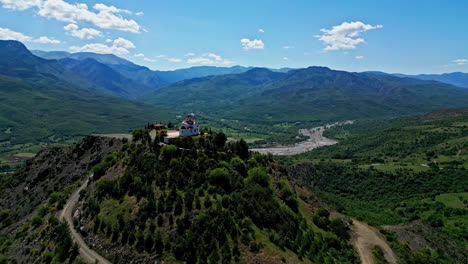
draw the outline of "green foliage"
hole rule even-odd
[[[50,205],[55,204],[57,204],[57,207],[60,209],[64,206],[66,202],[66,198],[67,198],[65,194],[61,192],[54,192],[49,195],[49,203]]]
[[[157,150],[150,144],[128,144],[117,162],[126,165],[125,173],[114,180],[103,179],[96,183],[96,188],[84,204],[85,208],[84,213],[93,223],[93,230],[108,238],[116,244],[134,249],[141,254],[147,253],[156,255],[158,259],[173,259],[190,263],[236,263],[240,261],[242,248],[246,248],[255,254],[262,252],[269,244],[295,255],[301,250],[303,257],[310,258],[319,263],[329,258],[344,263],[353,263],[355,259],[351,245],[334,232],[339,233],[339,224],[330,227],[331,232],[323,230],[328,236],[312,238],[314,232],[298,208],[298,202],[291,183],[284,178],[282,187],[273,184],[267,168],[276,168],[270,156],[238,151],[244,143],[237,142],[222,143],[225,137],[208,131],[205,135],[189,139],[182,138],[173,140],[173,145],[166,145]],[[315,241],[306,243],[305,239]]]
[[[136,142],[137,141],[150,141],[150,137],[147,130],[142,128],[138,128],[132,131],[132,140]]]
[[[257,168],[250,169],[248,172],[247,185],[249,182],[253,182],[263,187],[268,187],[270,184],[270,178],[267,173],[265,168],[259,167],[255,167]]]
[[[212,170],[208,173],[209,181],[212,184],[216,186],[220,186],[222,188],[226,191],[230,191],[231,187],[231,178],[228,171],[224,168],[217,168],[213,170]]]
[[[39,215],[34,216],[31,220],[31,224],[33,227],[37,227],[41,225],[43,221],[43,218]]]

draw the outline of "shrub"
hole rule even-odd
[[[265,168],[260,167],[256,167],[256,168],[251,169],[248,171],[248,175],[249,179],[263,187],[268,187],[270,183],[270,179],[267,173]]]
[[[228,172],[225,168],[217,168],[209,172],[209,177],[210,183],[216,186],[220,186],[222,188],[226,191],[229,191],[231,187],[231,180],[230,176]]]
[[[37,215],[33,217],[31,221],[31,225],[36,228],[37,227],[41,225],[43,221],[43,218],[39,215]]]

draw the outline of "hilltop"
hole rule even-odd
[[[93,245],[93,249],[113,263],[126,263],[133,261],[152,264],[155,260],[217,263],[221,262],[264,263],[309,263],[335,260],[341,263],[356,263],[357,257],[349,240],[345,219],[331,218],[324,206],[316,202],[314,195],[295,183],[270,156],[250,153],[244,141],[226,143],[225,135],[207,131],[197,138],[177,138],[169,145],[161,145],[148,139],[140,130],[134,133],[134,142],[123,142],[117,139],[89,137],[77,145],[66,148],[43,151],[23,169],[5,179],[0,198],[2,207],[1,230],[0,236],[4,236],[2,253],[21,262],[37,259],[47,259],[57,261],[73,260],[78,257],[77,248],[66,233],[54,234],[64,226],[54,217],[57,210],[61,210],[71,192],[83,183],[92,171],[91,181],[81,192],[73,223],[88,245]],[[27,198],[21,207],[16,207],[20,198],[13,195],[19,191]],[[66,170],[57,169],[65,164],[71,164]],[[41,244],[34,242],[33,237],[40,237]],[[47,241],[46,249],[40,246]],[[312,221],[311,215],[316,215],[316,219]]]

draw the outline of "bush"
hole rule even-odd
[[[256,168],[251,169],[248,171],[248,175],[249,179],[263,187],[268,187],[270,183],[270,179],[267,173],[265,168],[260,167],[256,167]]]
[[[225,168],[217,168],[213,170],[208,173],[210,183],[216,186],[219,186],[225,190],[225,191],[229,191],[231,187],[231,180],[230,176],[228,172]]]
[[[33,217],[31,221],[31,225],[35,228],[41,225],[43,221],[43,218],[41,216],[37,215]]]

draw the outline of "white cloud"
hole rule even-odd
[[[43,3],[41,2],[44,0],[0,0],[0,3],[2,3],[2,7],[5,8],[9,9],[18,10],[22,11],[28,9],[32,7],[38,6]]]
[[[69,35],[82,39],[92,39],[95,37],[101,37],[103,36],[102,32],[95,29],[89,28],[85,28],[79,29],[79,27],[75,24],[70,24],[64,27],[64,28],[68,33]]]
[[[230,60],[224,59],[220,56],[213,53],[204,53],[201,57],[189,58],[186,62],[190,64],[207,65],[226,65],[233,64],[234,62]]]
[[[96,4],[92,7],[95,11],[90,10],[87,4],[83,3],[79,3],[71,4],[62,0],[0,0],[2,7],[17,10],[25,10],[34,7],[38,8],[37,14],[47,18],[52,18],[60,21],[72,23],[83,23],[105,29],[111,29],[135,33],[139,33],[141,29],[140,25],[134,20],[122,18],[121,13],[130,14],[130,11],[123,9],[119,9],[113,6],[108,6],[104,4]]]
[[[175,63],[182,62],[182,59],[174,58],[167,58],[167,61],[172,62],[177,62]]]
[[[32,37],[22,34],[24,33],[17,32],[7,28],[0,28],[0,40],[15,40],[23,42],[31,42],[43,44],[59,44],[62,42],[45,36],[38,37],[40,38],[35,39]]]
[[[283,57],[283,60],[288,60],[290,58],[286,57]]]
[[[357,56],[354,58],[359,59],[363,59],[365,57],[363,56]]]
[[[23,42],[28,42],[32,41],[32,37],[27,36],[19,32],[16,32],[11,30],[7,28],[0,28],[0,40],[15,40]]]
[[[192,57],[196,55],[197,54],[193,53],[189,52],[190,53],[187,53],[183,56]]]
[[[283,49],[290,49],[294,48],[294,46],[283,46]]]
[[[453,60],[453,62],[459,65],[463,65],[468,63],[468,59],[456,59],[458,60]]]
[[[91,52],[95,53],[106,54],[125,55],[130,53],[128,49],[132,49],[136,48],[134,44],[130,41],[126,39],[122,38],[118,38],[113,41],[112,46],[110,46],[103,44],[97,43],[87,44],[83,46],[79,47],[80,46],[73,46],[69,48],[71,50],[75,52]]]
[[[61,42],[61,41],[53,39],[48,38],[48,37],[43,36],[37,39],[36,39],[32,41],[36,43],[47,44],[60,44]]]
[[[203,56],[212,58],[217,61],[222,61],[222,60],[221,56],[211,53],[205,53]]]
[[[155,57],[157,58],[163,58],[167,56],[162,54],[157,56]]]
[[[264,29],[260,28],[259,30],[258,28],[258,32],[263,33],[265,32]]]
[[[107,44],[108,43],[113,42],[113,40],[111,39],[106,39]]]
[[[346,49],[354,49],[358,44],[366,42],[363,38],[357,38],[360,34],[369,30],[381,28],[384,26],[378,25],[374,26],[357,21],[358,22],[344,22],[340,25],[335,26],[330,29],[321,29],[320,31],[325,34],[314,36],[327,45],[324,49],[324,51]]]
[[[135,13],[135,15],[140,16],[144,15],[144,12],[140,11],[142,12],[139,12]]]
[[[145,61],[152,62],[156,62],[157,60],[150,59],[148,58],[144,58]]]
[[[242,45],[245,50],[256,49],[264,49],[264,45],[265,46],[262,40],[254,39],[255,40],[250,40],[246,38],[242,39],[240,41]]]
[[[133,55],[136,57],[144,57],[146,56],[142,53],[138,53],[138,54]]]
[[[137,47],[130,41],[126,39],[119,37],[119,38],[114,40],[113,43],[113,45],[117,47],[121,47],[127,49],[133,49]]]

